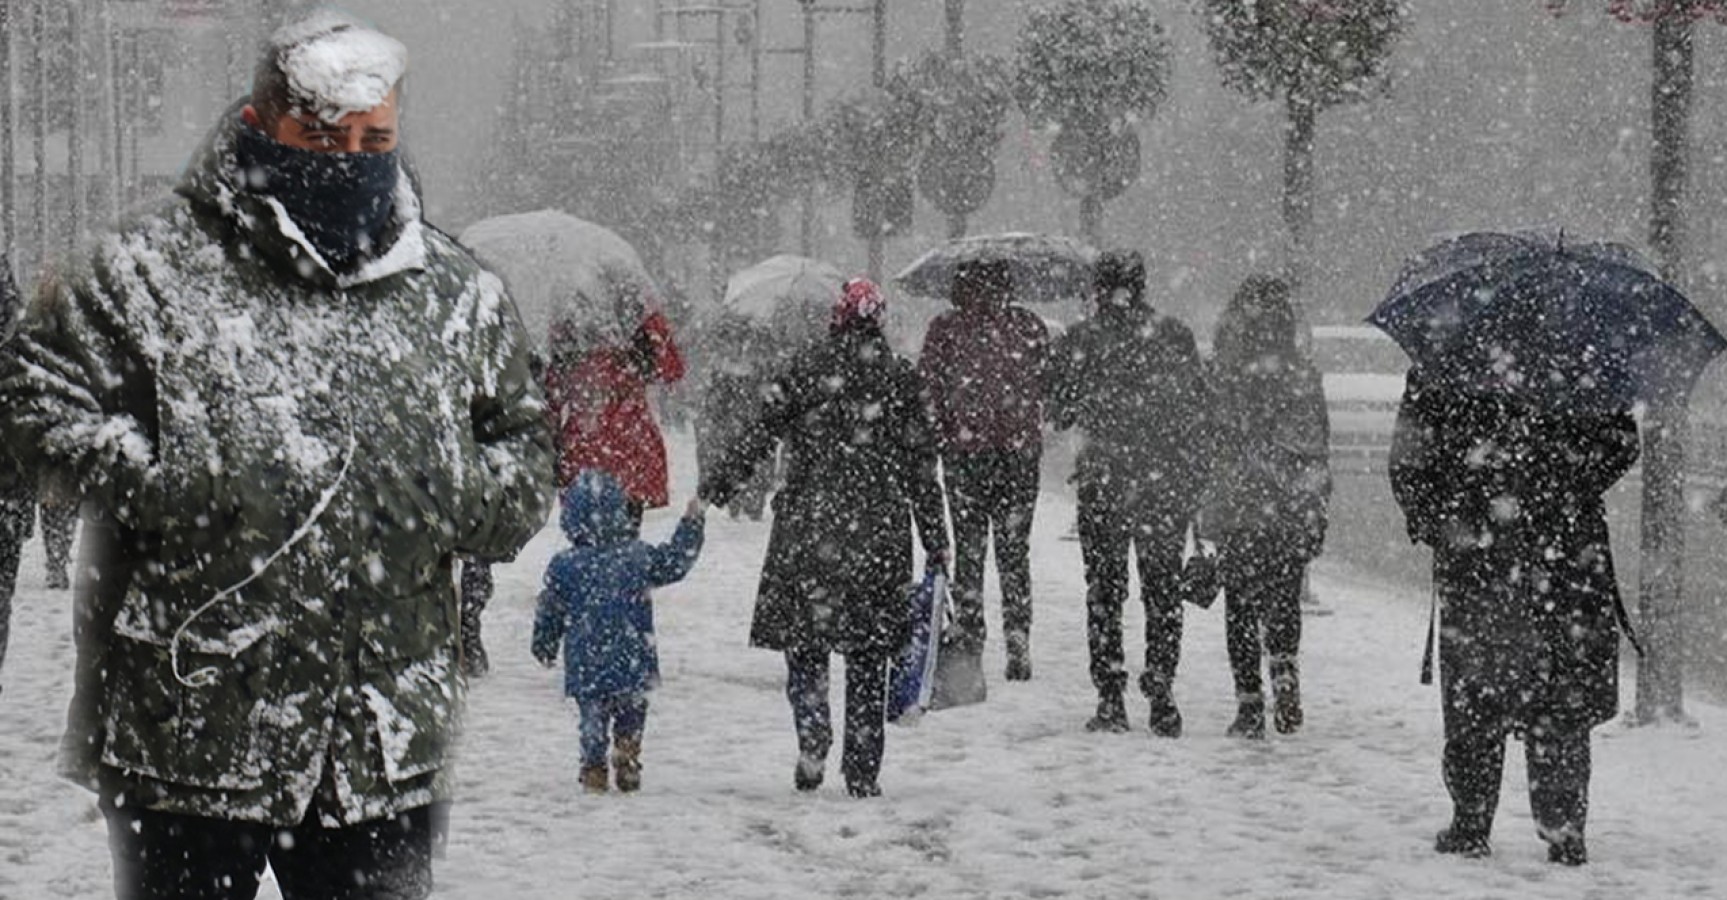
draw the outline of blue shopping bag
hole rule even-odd
[[[909,724],[930,708],[935,685],[939,651],[947,612],[946,576],[938,571],[931,571],[908,592],[908,612],[912,625],[909,640],[891,667],[886,716],[888,721]]]

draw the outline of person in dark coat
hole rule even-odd
[[[1274,724],[1279,733],[1292,733],[1302,725],[1298,660],[1301,631],[1301,588],[1307,565],[1323,548],[1331,488],[1328,415],[1320,374],[1296,343],[1298,323],[1286,281],[1257,275],[1243,283],[1217,322],[1212,369],[1214,472],[1201,519],[1200,535],[1217,543],[1219,576],[1225,591],[1227,644],[1239,714],[1226,732],[1233,737],[1262,738],[1265,732],[1265,701],[1261,671],[1262,649],[1267,656],[1275,699]]]
[[[1413,540],[1433,548],[1445,736],[1443,776],[1453,803],[1453,820],[1435,839],[1438,852],[1486,856],[1501,783],[1505,738],[1513,733],[1524,740],[1532,811],[1551,861],[1578,866],[1587,860],[1584,838],[1591,762],[1589,731],[1617,714],[1619,635],[1625,619],[1613,565],[1602,495],[1631,468],[1639,455],[1636,423],[1630,413],[1562,415],[1519,406],[1501,398],[1468,395],[1431,382],[1419,367],[1409,373],[1390,458],[1391,484]]]
[[[699,495],[714,505],[724,506],[779,442],[786,446],[786,484],[773,498],[774,519],[750,635],[751,645],[786,653],[789,695],[801,753],[793,780],[799,791],[819,788],[831,739],[827,694],[830,653],[841,653],[846,660],[845,742],[841,769],[853,797],[876,797],[884,742],[887,664],[909,638],[910,624],[906,592],[913,577],[913,524],[932,567],[945,565],[948,546],[936,448],[921,381],[911,364],[891,353],[880,326],[886,303],[873,283],[857,278],[846,284],[834,312],[829,338],[797,355],[787,372],[772,383],[757,421],[707,477]]]
[[[1001,591],[1008,680],[1029,680],[1031,612],[1030,536],[1038,492],[1042,438],[1042,381],[1049,345],[1048,329],[1036,315],[1012,303],[1014,289],[1006,262],[979,262],[960,265],[953,284],[953,310],[941,314],[929,326],[918,368],[930,391],[955,539],[955,606],[959,645],[980,653],[986,636],[983,596],[986,557],[993,529]]]
[[[4,446],[0,446],[0,671],[2,671],[7,649],[14,592],[23,546],[30,538],[35,516],[35,485],[21,462]],[[21,304],[7,258],[0,255],[0,355],[5,354],[21,311]]]
[[[1122,646],[1122,608],[1127,596],[1129,553],[1136,554],[1146,616],[1145,667],[1139,684],[1150,705],[1150,728],[1160,736],[1179,737],[1183,723],[1172,693],[1182,635],[1182,611],[1178,588],[1185,534],[1199,507],[1207,476],[1205,412],[1210,402],[1192,331],[1171,317],[1157,314],[1146,301],[1144,263],[1137,252],[1105,252],[1095,268],[1095,313],[1066,332],[1056,343],[1051,356],[1047,413],[1057,429],[1081,428],[1085,438],[1076,462],[1081,543],[1086,572],[1091,676],[1100,698],[1088,730],[1123,731],[1128,727],[1123,697],[1127,677]]]

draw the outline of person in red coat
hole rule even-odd
[[[604,470],[619,482],[629,500],[633,520],[639,521],[642,510],[669,504],[667,452],[646,393],[651,384],[671,384],[683,379],[685,362],[673,338],[669,321],[639,286],[619,282],[613,290],[638,294],[620,299],[619,307],[643,310],[631,338],[623,345],[598,341],[566,323],[553,326],[544,386],[559,448],[557,478],[560,489],[571,484],[582,469]]]
[[[1007,263],[979,261],[959,266],[951,295],[955,308],[934,319],[928,331],[918,366],[930,393],[954,530],[956,623],[963,645],[980,654],[987,635],[982,598],[986,557],[993,529],[1000,578],[1008,681],[1030,678],[1029,636],[1032,616],[1029,545],[1033,514],[1038,494],[1043,412],[1041,384],[1049,346],[1048,329],[1037,315],[1012,303],[1013,287]]]

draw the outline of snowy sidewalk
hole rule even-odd
[[[1439,716],[1436,690],[1415,683],[1427,612],[1425,588],[1378,586],[1321,563],[1315,591],[1333,614],[1304,620],[1305,731],[1253,745],[1221,737],[1233,713],[1220,607],[1190,613],[1178,690],[1189,736],[1157,741],[1144,732],[1144,704],[1130,704],[1136,730],[1123,736],[1083,733],[1094,700],[1087,678],[1079,545],[1059,539],[1073,515],[1068,501],[1046,494],[1035,538],[1034,682],[1007,685],[1000,680],[999,620],[991,574],[991,701],[890,730],[882,800],[852,802],[837,785],[837,749],[821,793],[801,796],[790,788],[795,752],[778,656],[744,646],[768,526],[711,516],[708,548],[691,579],[658,595],[664,685],[654,696],[645,745],[645,790],[637,796],[585,797],[576,786],[576,728],[560,697],[561,676],[539,668],[526,653],[539,574],[559,538],[550,528],[513,565],[501,568],[485,631],[495,670],[471,692],[450,850],[438,868],[439,898],[704,898],[919,897],[960,898],[1661,898],[1721,896],[1727,873],[1721,842],[1727,833],[1727,712],[1699,704],[1700,731],[1627,731],[1614,724],[1598,732],[1588,868],[1567,871],[1547,864],[1528,816],[1520,745],[1511,744],[1494,858],[1473,862],[1435,856],[1429,844],[1449,812],[1438,774]],[[71,656],[67,594],[44,591],[36,543],[25,565],[0,709],[0,899],[111,897],[104,830],[91,798],[53,778],[52,759],[64,712]],[[643,531],[656,541],[670,533],[671,515],[650,515]],[[1140,654],[1141,614],[1129,610],[1129,660]]]

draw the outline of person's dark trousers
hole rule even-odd
[[[1117,492],[1105,485],[1082,483],[1079,492],[1079,529],[1088,590],[1087,602],[1091,679],[1101,695],[1122,693],[1126,682],[1121,615],[1128,591],[1130,551],[1136,558],[1145,614],[1145,667],[1140,687],[1149,699],[1168,698],[1179,662],[1183,615],[1178,588],[1186,522],[1175,522],[1175,517],[1121,504]]]
[[[71,584],[68,572],[71,564],[71,554],[79,512],[76,499],[69,501],[43,502],[40,507],[41,522],[47,568],[47,586],[52,589],[61,590],[69,588]]]
[[[1262,649],[1274,661],[1294,662],[1298,656],[1301,634],[1301,594],[1305,561],[1282,546],[1276,537],[1247,531],[1226,535],[1220,548],[1219,564],[1225,593],[1226,643],[1238,701],[1263,698]]]
[[[1434,570],[1441,601],[1440,658],[1444,729],[1443,777],[1454,808],[1453,828],[1484,838],[1490,834],[1501,789],[1506,738],[1517,732],[1524,740],[1531,809],[1541,836],[1551,842],[1569,837],[1582,838],[1586,825],[1591,761],[1589,724],[1556,718],[1521,703],[1519,685],[1529,685],[1540,662],[1540,640],[1524,583],[1516,552],[1478,551],[1437,553]]]
[[[987,554],[993,530],[1002,601],[1003,625],[1011,643],[1028,641],[1032,620],[1030,561],[1030,536],[1038,493],[1039,454],[1025,451],[992,451],[943,457],[943,473],[953,525],[955,554],[954,597],[957,627],[967,646],[981,651],[987,635],[983,598]]]
[[[848,788],[876,786],[884,752],[887,656],[874,652],[846,654],[845,730],[841,766]],[[825,759],[833,739],[829,703],[829,651],[822,649],[798,649],[785,652],[788,666],[787,695],[791,705],[801,756],[815,760]]]
[[[421,807],[389,818],[336,829],[319,826],[316,804],[301,824],[290,828],[172,814],[138,808],[136,803],[116,802],[105,794],[101,805],[108,824],[117,900],[253,900],[267,861],[286,900],[421,900],[432,893],[432,832],[430,807]]]
[[[468,559],[462,562],[460,578],[460,609],[461,639],[463,651],[462,662],[464,672],[471,677],[483,675],[489,670],[489,660],[483,645],[482,632],[482,615],[495,590],[495,583],[491,565],[483,561]]]

